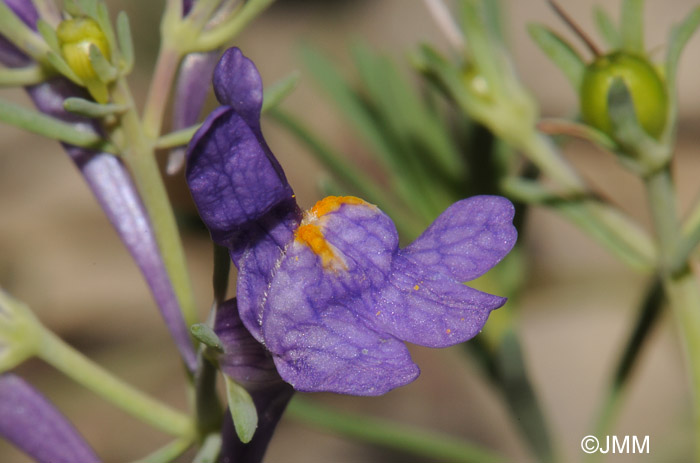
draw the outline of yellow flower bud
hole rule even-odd
[[[80,17],[66,20],[60,23],[56,32],[60,45],[63,58],[76,75],[82,79],[88,90],[95,100],[101,103],[106,103],[109,99],[106,83],[101,81],[94,69],[90,59],[90,45],[96,46],[108,61],[111,57],[108,41],[97,22],[90,18]]]

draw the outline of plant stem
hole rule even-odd
[[[560,187],[564,189],[566,194],[579,194],[587,192],[586,184],[573,167],[557,151],[550,140],[545,136],[533,130],[528,136],[523,136],[519,142],[517,147],[522,149],[533,164],[534,164],[548,176],[558,183]]]
[[[694,400],[693,413],[695,427],[696,461],[700,461],[700,407],[698,403],[700,399],[700,290],[695,276],[687,262],[679,271],[672,272],[671,266],[681,234],[680,227],[676,212],[675,194],[671,177],[670,168],[668,166],[645,179],[648,193],[651,212],[659,243],[660,255],[660,271],[664,288],[675,316],[684,347],[686,363],[691,383],[691,391]]]
[[[629,336],[623,351],[618,361],[607,390],[607,395],[597,415],[592,436],[602,436],[612,434],[614,421],[618,416],[625,390],[632,375],[633,369],[647,340],[659,322],[664,300],[661,281],[657,276],[649,287],[641,306],[634,327]],[[588,456],[587,460],[592,462],[600,460],[602,454],[594,453]]]
[[[115,103],[131,108],[122,115],[121,124],[128,148],[120,155],[130,169],[136,186],[150,218],[163,260],[182,311],[186,324],[190,326],[198,322],[195,300],[186,264],[185,257],[173,211],[154,155],[154,144],[142,131],[143,127],[136,113],[134,102],[124,80],[120,79],[115,87],[113,98]]]
[[[671,277],[664,281],[664,287],[673,310],[679,332],[680,332],[684,347],[686,364],[689,373],[691,384],[691,394],[694,402],[693,407],[695,454],[695,461],[700,463],[700,332],[700,293],[696,276],[688,265],[682,272]]]
[[[335,411],[302,399],[294,398],[287,408],[287,414],[295,419],[320,428],[362,441],[388,448],[429,458],[433,461],[448,461],[456,463],[495,463],[506,462],[505,458],[491,451],[456,438],[381,419],[358,414]]]
[[[181,53],[175,48],[170,46],[164,42],[160,49],[154,74],[150,84],[147,100],[144,108],[143,119],[143,132],[150,140],[155,140],[160,136],[164,114],[178,65],[182,57]]]
[[[40,344],[36,355],[66,375],[103,398],[129,413],[133,416],[163,431],[173,435],[185,437],[193,435],[193,426],[188,416],[150,397],[119,379],[75,350],[50,331],[41,326]]]

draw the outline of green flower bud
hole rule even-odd
[[[666,125],[668,105],[668,97],[665,84],[656,69],[644,58],[623,52],[615,52],[596,58],[585,70],[580,90],[581,112],[585,122],[612,136],[612,126],[608,109],[608,93],[614,78],[618,77],[623,80],[629,91],[634,105],[637,118],[642,128],[650,135],[657,138],[661,135]]]
[[[90,57],[90,46],[95,45],[106,59],[110,61],[110,51],[107,39],[97,22],[90,18],[80,17],[66,20],[60,23],[56,32],[60,45],[62,55],[64,59],[77,76],[81,78],[93,98],[100,103],[106,103],[109,99],[106,83],[101,81],[94,69]]]

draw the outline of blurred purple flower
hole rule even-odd
[[[1,374],[0,379],[0,436],[5,438],[40,463],[95,463],[100,461],[90,447],[61,413],[38,392],[22,379],[12,374]]]
[[[270,351],[280,376],[299,391],[328,391],[359,395],[378,395],[414,380],[420,374],[403,341],[431,347],[446,347],[470,339],[481,330],[491,310],[502,306],[507,299],[483,293],[462,284],[485,273],[509,252],[518,236],[512,224],[513,206],[507,199],[494,196],[479,196],[457,202],[442,213],[430,227],[412,244],[400,250],[396,228],[390,218],[375,206],[353,197],[328,197],[302,214],[281,168],[264,141],[259,123],[262,100],[262,82],[254,64],[235,48],[225,52],[214,73],[214,90],[222,106],[210,114],[189,145],[187,180],[198,209],[215,242],[227,247],[239,271],[237,293],[240,316],[250,334]]]
[[[150,288],[154,298],[188,368],[194,372],[196,359],[188,328],[185,323],[156,241],[150,221],[128,170],[116,156],[64,144],[64,148],[81,172],[100,205],[139,267]],[[97,132],[101,131],[95,121],[66,112],[63,108],[63,101],[69,97],[90,98],[85,91],[63,78],[56,78],[25,88],[40,111],[63,121],[72,123],[82,130]],[[29,59],[0,35],[0,63],[13,68],[32,63]],[[36,29],[38,14],[30,0],[0,0],[7,4],[29,27]]]

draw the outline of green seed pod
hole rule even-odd
[[[107,39],[97,22],[90,18],[80,17],[66,20],[60,23],[57,29],[56,34],[59,40],[62,55],[64,59],[77,76],[81,78],[94,99],[101,103],[106,103],[109,99],[106,83],[101,81],[94,69],[90,59],[90,45],[96,46],[107,60],[110,60],[110,51]]]
[[[642,128],[650,135],[657,138],[661,135],[666,125],[668,105],[668,97],[665,84],[656,69],[644,58],[623,52],[614,52],[610,54],[597,57],[585,70],[580,90],[581,112],[585,122],[612,136],[612,128],[608,108],[608,93],[614,78],[618,77],[623,80],[629,91],[634,105],[637,118]]]

